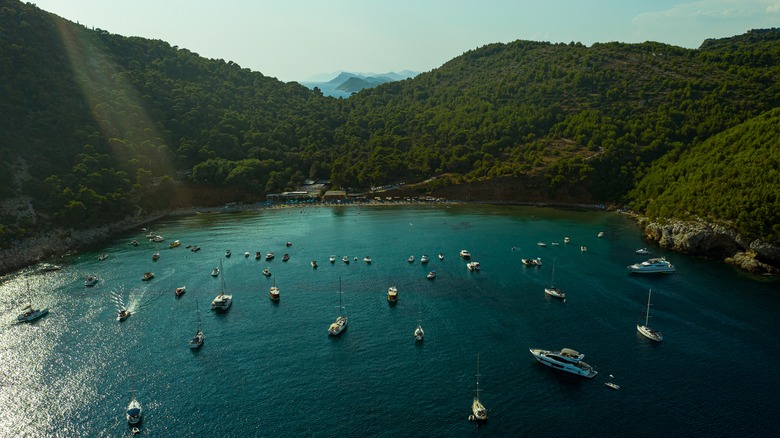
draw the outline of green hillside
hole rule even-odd
[[[5,246],[31,232],[53,227],[88,227],[114,221],[140,209],[147,211],[202,202],[196,195],[222,189],[223,201],[264,199],[265,194],[294,188],[306,178],[328,178],[337,187],[358,191],[390,183],[423,181],[439,175],[431,190],[442,187],[534,184],[535,196],[619,204],[630,203],[653,214],[677,214],[678,209],[664,210],[656,200],[662,197],[642,177],[652,180],[657,160],[670,163],[705,144],[720,148],[714,137],[780,106],[780,30],[753,31],[731,38],[705,41],[698,51],[658,43],[581,45],[522,41],[484,46],[467,52],[436,69],[416,77],[363,90],[347,99],[332,99],[295,83],[283,83],[225,60],[205,58],[161,41],[119,36],[69,22],[28,4],[12,0],[0,2],[0,155],[0,199],[30,199],[35,211],[31,216],[6,206],[0,217],[0,242]],[[736,222],[753,236],[773,236],[773,222],[762,226],[749,212],[735,217],[717,209],[702,214]],[[516,202],[525,200],[523,190],[507,190]],[[757,171],[768,172],[767,164],[756,163]],[[753,203],[763,198],[749,193]]]
[[[668,154],[655,162],[637,186],[629,195],[633,207],[653,217],[673,217],[683,219],[701,218],[711,222],[724,222],[735,226],[744,236],[756,236],[769,241],[780,241],[780,108],[768,112],[715,136],[701,144],[679,154]]]

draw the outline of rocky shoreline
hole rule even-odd
[[[700,221],[667,220],[662,222],[651,220],[647,218],[635,216],[644,234],[645,238],[657,242],[661,247],[685,254],[717,259],[721,259],[746,271],[758,275],[780,275],[780,247],[771,245],[760,240],[749,241],[732,229],[726,226]]]

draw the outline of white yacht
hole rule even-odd
[[[468,250],[462,249],[459,254],[461,258],[467,259],[467,260],[471,258],[471,255]]]
[[[650,309],[651,289],[648,294],[648,301],[647,305],[646,316],[644,323],[645,324],[637,323],[637,331],[644,336],[654,341],[658,342],[662,341],[663,337],[662,333],[657,331],[653,329],[649,326],[649,313]]]
[[[132,313],[125,308],[126,307],[121,307],[118,311],[117,317],[117,321],[122,322],[126,320],[131,314]]]
[[[348,322],[343,301],[343,296],[341,288],[341,280],[339,283],[339,306],[341,314],[337,317],[335,321],[329,326],[328,331],[329,335],[336,336],[341,334],[347,327],[347,322]]]
[[[421,328],[421,324],[418,320],[418,325],[415,330],[414,332],[414,336],[417,342],[418,341],[423,341],[424,339],[424,331],[422,327]]]
[[[364,263],[371,264],[372,260],[370,256],[369,257],[368,255],[363,258]]]
[[[211,310],[221,310],[223,311],[228,309],[232,303],[232,295],[225,294],[225,286],[224,273],[221,277],[221,290],[219,294],[214,298],[211,304]],[[220,259],[220,271],[222,267],[222,263]]]
[[[605,234],[603,231],[600,231],[597,236],[599,238],[603,238]]]
[[[439,253],[438,256],[439,260],[443,260],[444,259],[444,255],[443,253]]]
[[[390,286],[388,289],[387,298],[388,302],[393,303],[397,302],[398,298],[398,291],[396,286]]]
[[[537,242],[537,246],[542,247],[546,247],[547,245],[546,243],[542,242]]]
[[[421,256],[420,262],[423,263],[423,264],[428,262],[429,260],[429,259],[428,255],[425,254]]]
[[[414,255],[410,255],[407,259],[406,261],[409,263],[413,263],[415,259]]]
[[[349,257],[347,256],[343,256],[342,259],[343,263],[348,264],[350,263]]]
[[[131,400],[127,408],[126,413],[126,419],[130,425],[135,425],[141,422],[142,416],[142,408],[139,402],[137,401],[133,392]]]
[[[635,251],[636,254],[643,255],[649,255],[652,253],[646,248],[640,248]]]
[[[481,266],[480,267],[480,263],[477,261],[473,261],[466,264],[469,271],[479,271]]]
[[[632,273],[643,274],[650,274],[661,273],[663,274],[675,272],[675,267],[669,262],[665,258],[661,257],[662,258],[652,258],[640,263],[627,266],[628,270]]]
[[[585,355],[568,348],[564,348],[559,351],[552,351],[540,349],[530,349],[531,354],[535,357],[537,361],[552,368],[589,378],[595,377],[598,373],[589,365],[582,361]]]
[[[436,278],[436,271],[434,270],[432,271],[431,271],[426,275],[427,279],[432,280]]]
[[[570,243],[570,239],[568,236],[563,238],[565,239],[563,240],[565,244],[569,244]]]

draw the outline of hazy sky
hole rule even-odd
[[[500,0],[210,0],[30,0],[40,8],[81,24],[122,35],[159,39],[209,58],[219,58],[285,81],[306,81],[319,74],[341,71],[381,73],[400,70],[428,71],[467,51],[489,43],[525,40],[591,44],[595,42],[633,42],[656,41],[689,48],[696,48],[707,38],[719,38],[741,34],[751,29],[780,26],[780,0]]]

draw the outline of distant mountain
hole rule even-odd
[[[419,73],[409,70],[405,70],[399,73],[395,72],[391,72],[379,74],[369,73],[362,73],[340,72],[332,79],[328,81],[307,81],[300,83],[310,89],[319,88],[324,95],[335,97],[348,97],[352,94],[366,88],[371,88],[384,83],[399,81],[416,76]],[[321,78],[321,74],[316,77]]]

